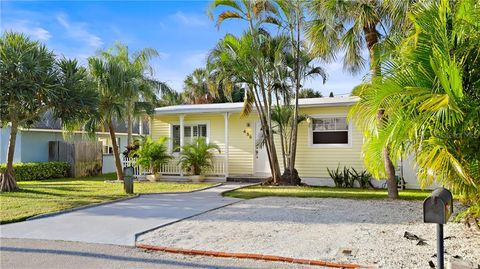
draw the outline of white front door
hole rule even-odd
[[[263,136],[261,127],[261,123],[259,121],[255,123],[255,139],[254,166],[254,170],[255,174],[263,175],[267,174],[270,175],[271,173],[268,158],[267,151],[265,145],[258,145],[260,140]]]

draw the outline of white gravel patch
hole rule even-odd
[[[429,268],[428,261],[436,262],[436,258],[431,258],[436,252],[436,224],[423,224],[422,203],[417,201],[361,200],[326,198],[282,198],[268,197],[248,200],[161,228],[140,236],[137,242],[146,244],[216,251],[253,253],[276,255],[299,258],[327,260],[337,262],[350,262],[382,268]],[[445,240],[446,259],[458,254],[463,260],[480,264],[480,236],[465,228],[464,224],[448,223],[444,228],[445,235],[453,238]],[[403,237],[405,230],[427,240],[427,245],[416,245],[417,242]],[[352,250],[351,255],[343,254],[344,249]]]

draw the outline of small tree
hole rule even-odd
[[[98,113],[88,121],[85,127],[88,131],[93,132],[99,129],[107,128],[111,138],[117,176],[117,180],[123,180],[123,172],[119,152],[119,145],[117,145],[116,132],[114,125],[115,121],[123,120],[125,111],[125,103],[124,94],[126,90],[126,70],[122,65],[115,61],[108,61],[104,59],[96,57],[92,57],[88,59],[90,75],[96,84],[95,90],[98,94],[99,102],[97,108]]]
[[[160,137],[157,141],[153,141],[151,137],[147,137],[143,144],[141,145],[139,150],[135,151],[134,154],[138,156],[137,163],[143,167],[149,167],[152,171],[154,175],[159,172],[162,165],[168,164],[169,160],[173,158],[172,156],[168,154],[168,147],[166,143],[168,139],[165,137]]]
[[[9,32],[2,35],[0,42],[0,81],[1,87],[0,104],[1,126],[10,125],[10,133],[6,169],[1,178],[0,191],[14,191],[18,189],[13,173],[13,160],[18,127],[27,127],[35,122],[46,112],[51,110],[55,119],[61,119],[64,127],[70,129],[77,126],[91,115],[95,113],[94,109],[97,101],[95,93],[92,91],[86,75],[86,70],[78,65],[77,61],[64,59],[57,60],[53,52],[49,50],[41,43],[31,40],[26,36],[20,33]]]
[[[204,138],[197,138],[192,143],[181,147],[180,163],[183,169],[187,170],[194,175],[200,175],[207,169],[213,166],[212,160],[214,155],[212,151],[217,150],[220,154],[220,149],[218,145],[211,143],[207,143]]]

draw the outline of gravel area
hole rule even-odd
[[[139,243],[155,245],[216,251],[257,253],[311,259],[318,259],[339,262],[350,262],[382,268],[429,268],[428,261],[437,261],[432,255],[436,253],[436,230],[434,224],[424,224],[422,216],[422,203],[417,201],[359,200],[327,198],[322,199],[310,198],[282,198],[268,197],[248,200],[161,228],[148,233],[138,238]],[[451,238],[445,240],[446,259],[459,255],[462,260],[480,264],[480,235],[469,230],[461,223],[448,223],[444,229],[445,236]],[[426,240],[425,245],[417,245],[417,241],[403,238],[406,231]]]

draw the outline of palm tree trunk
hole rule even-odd
[[[288,168],[287,172],[289,176],[289,183],[295,185],[300,184],[300,179],[297,172],[295,170],[295,166],[298,132],[298,124],[299,104],[298,97],[301,85],[300,84],[300,76],[299,72],[300,60],[300,38],[301,24],[299,11],[297,11],[296,26],[296,42],[292,42],[295,48],[295,54],[296,59],[295,66],[295,97],[294,112],[292,126],[291,141]]]
[[[119,181],[123,181],[123,173],[122,166],[119,153],[119,149],[117,143],[115,131],[113,125],[111,121],[108,124],[109,131],[112,142],[113,151],[115,160],[116,171],[117,175],[117,180]]]
[[[376,24],[372,24],[364,27],[365,38],[369,52],[370,66],[372,75],[372,79],[373,78],[381,74],[381,70],[376,61],[374,47],[378,42],[378,33],[375,27]],[[398,193],[397,184],[395,176],[395,169],[392,161],[391,161],[389,153],[390,151],[387,145],[382,151],[383,158],[384,162],[384,166],[387,178],[388,197],[392,199],[396,199],[399,197]],[[377,121],[380,125],[383,119],[384,121],[384,111],[380,109],[377,113]]]
[[[127,111],[127,146],[128,146],[132,145],[132,138],[133,120],[132,113],[131,111]]]
[[[279,124],[278,122],[279,128],[279,133],[281,145],[282,153],[282,158],[284,170],[287,166],[286,165],[286,155],[285,157],[286,151],[285,144],[284,139],[285,141],[284,132],[283,130],[284,126],[282,121],[279,117]],[[279,97],[278,92],[279,91],[275,90],[276,99],[277,107],[280,108]]]
[[[19,189],[16,183],[13,173],[13,162],[15,146],[18,129],[18,124],[16,121],[12,121],[10,133],[9,145],[7,155],[7,162],[5,172],[1,175],[0,192],[8,192],[15,191]]]

